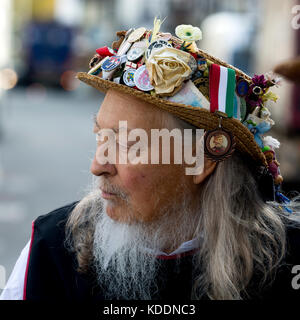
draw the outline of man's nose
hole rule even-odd
[[[100,176],[104,174],[113,175],[115,175],[117,171],[115,165],[113,164],[108,163],[104,164],[100,164],[97,160],[95,154],[91,167],[91,173],[95,175],[96,176]]]

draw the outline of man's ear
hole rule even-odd
[[[193,176],[193,181],[195,184],[199,184],[203,182],[214,170],[217,164],[218,163],[209,159],[204,156],[204,166],[203,171],[199,174]]]

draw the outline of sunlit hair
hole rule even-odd
[[[260,275],[261,286],[273,280],[274,272],[279,265],[286,251],[286,222],[284,213],[271,203],[265,204],[258,192],[257,183],[244,161],[238,155],[233,155],[231,159],[220,163],[212,175],[203,185],[200,195],[201,211],[196,233],[203,232],[204,236],[200,251],[195,257],[194,264],[196,268],[201,265],[201,273],[196,271],[195,283],[193,293],[194,298],[199,299],[205,292],[212,299],[238,299],[247,298],[246,288],[252,277],[254,272]]]
[[[173,235],[172,241],[183,241],[185,232],[190,232],[193,226],[192,236],[198,238],[201,234],[200,250],[195,253],[193,259],[194,275],[194,285],[191,294],[191,299],[200,299],[204,296],[214,299],[248,299],[246,288],[254,274],[259,275],[261,287],[272,279],[286,252],[286,225],[297,219],[297,213],[291,215],[292,219],[286,217],[280,209],[273,203],[265,203],[258,192],[257,183],[251,169],[236,152],[231,158],[219,163],[213,173],[199,188],[199,194],[193,198],[197,203],[197,212],[182,209],[187,205],[180,206],[180,202],[176,204],[178,211],[178,218],[167,209],[164,216],[169,220],[163,219],[156,224],[150,225],[137,225],[132,227],[132,236],[125,235],[128,246],[123,248],[120,244],[125,233],[130,231],[130,228],[117,225],[107,217],[103,217],[103,206],[98,194],[92,193],[81,200],[69,217],[66,230],[68,246],[74,251],[77,257],[79,271],[86,272],[95,264],[95,252],[102,252],[100,247],[95,251],[96,246],[105,242],[105,235],[113,230],[119,230],[120,237],[117,241],[117,250],[113,251],[126,255],[133,269],[141,272],[140,276],[145,276],[145,282],[137,283],[135,279],[142,279],[134,271],[129,275],[120,278],[116,277],[113,285],[117,285],[117,281],[125,281],[125,286],[120,286],[121,290],[127,286],[144,287],[137,291],[143,294],[133,294],[130,298],[151,298],[150,284],[151,280],[147,275],[147,268],[151,269],[150,276],[155,273],[154,259],[147,259],[145,254],[140,261],[141,247],[134,244],[136,239],[140,239],[139,244],[154,246],[163,246],[166,239],[163,232],[166,220],[171,225],[178,225],[178,221],[182,221],[190,227],[181,226]],[[109,251],[106,256],[103,252],[97,258],[97,270],[103,272],[103,278],[107,270],[106,266],[109,261],[122,269],[118,275],[124,275],[126,259],[117,264],[116,258],[112,257]],[[290,206],[298,213],[299,207],[298,197]],[[142,269],[134,268],[134,262],[143,261],[144,265]],[[152,235],[157,236],[151,243]],[[192,224],[189,219],[193,219]],[[100,219],[102,223],[98,224]]]

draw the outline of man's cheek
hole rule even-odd
[[[138,194],[141,190],[149,189],[150,185],[150,181],[149,177],[146,173],[141,170],[134,170],[134,168],[130,169],[128,169],[127,172],[122,175],[122,183],[124,187],[125,190],[131,194],[134,193],[138,192]]]

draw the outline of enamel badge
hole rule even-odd
[[[206,132],[204,138],[204,148],[206,157],[212,160],[217,162],[222,161],[229,157],[234,152],[236,143],[234,137],[230,132],[226,130],[221,127]]]

